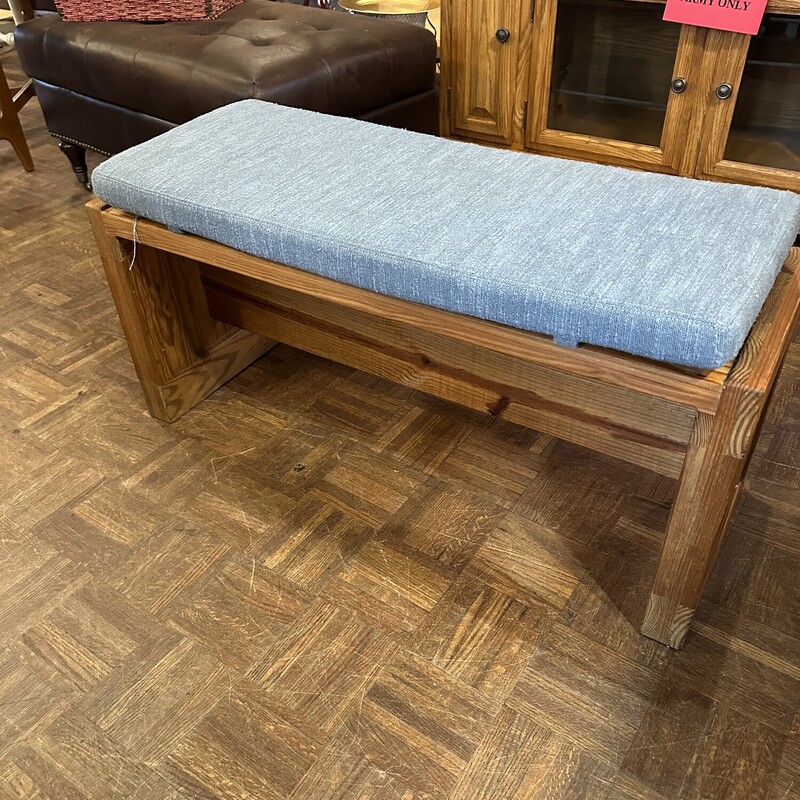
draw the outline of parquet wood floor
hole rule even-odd
[[[787,800],[800,797],[800,336],[795,336],[741,504],[684,651],[671,652],[637,634],[673,487],[671,482],[525,430],[460,409],[281,346],[171,427],[147,417],[82,208],[87,198],[47,134],[35,101],[21,113],[37,166],[27,175],[7,145],[0,150],[0,798],[59,800],[561,800]],[[15,76],[14,55],[5,53],[2,61]]]

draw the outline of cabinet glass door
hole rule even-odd
[[[567,154],[573,150],[606,160],[664,169],[674,166],[672,154],[664,152],[667,123],[683,124],[672,108],[690,88],[686,75],[678,72],[684,34],[680,25],[662,21],[663,3],[626,0],[540,0],[536,9],[533,81],[533,114],[529,143],[534,149]],[[675,91],[669,89],[676,78],[683,78],[683,83],[674,83]]]
[[[707,176],[783,187],[800,191],[800,16],[767,13],[758,34],[749,39],[730,34],[720,34],[721,53],[735,51],[737,42],[742,55],[737,59],[720,56],[714,75],[714,85],[709,87],[710,119],[707,153],[699,171]]]

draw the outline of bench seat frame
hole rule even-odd
[[[737,359],[718,370],[702,373],[595,347],[564,348],[549,337],[375,293],[231,249],[199,237],[178,233],[92,200],[88,210],[116,306],[150,413],[158,419],[173,422],[276,344],[281,342],[473,409],[481,410],[679,480],[641,633],[675,649],[682,644],[731,515],[766,407],[800,311],[800,249],[794,248]]]

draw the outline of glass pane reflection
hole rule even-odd
[[[659,146],[661,138],[680,33],[680,25],[662,21],[663,4],[620,0],[559,0],[558,6],[548,120],[548,128],[613,139]]]
[[[800,170],[800,16],[766,14],[759,32],[751,41],[724,157],[729,160],[792,170]]]

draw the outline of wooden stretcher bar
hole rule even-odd
[[[196,236],[176,233],[93,200],[87,205],[109,283],[150,413],[158,419],[173,422],[279,341],[473,409],[477,409],[678,479],[677,491],[641,632],[675,649],[682,645],[732,511],[767,402],[800,310],[800,249],[793,250],[736,361],[706,374],[588,345],[570,349],[554,344],[549,337],[375,293],[231,249]]]

